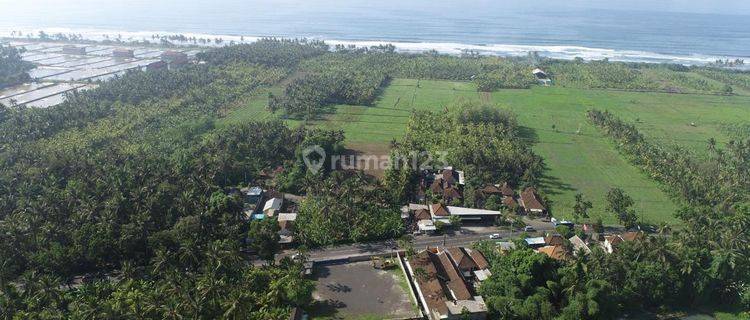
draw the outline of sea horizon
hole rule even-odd
[[[363,0],[353,0],[343,3],[332,0],[311,0],[309,5],[296,0],[262,1],[217,0],[210,3],[185,3],[175,0],[165,0],[154,2],[134,0],[105,6],[93,0],[57,2],[50,0],[51,5],[45,6],[36,3],[0,3],[0,8],[7,12],[6,19],[0,21],[0,37],[8,37],[13,31],[81,34],[89,40],[104,40],[103,33],[111,37],[121,33],[123,40],[151,40],[153,34],[182,35],[201,38],[221,38],[228,42],[247,42],[264,37],[317,39],[332,44],[367,46],[390,43],[402,52],[420,52],[432,50],[447,54],[459,54],[466,49],[487,55],[518,56],[537,51],[541,56],[560,59],[582,58],[586,60],[609,59],[615,61],[704,65],[720,59],[750,59],[750,16],[741,11],[733,13],[694,13],[602,8],[580,5],[571,9],[552,4],[545,6],[518,0],[510,0],[497,3],[477,0],[465,2],[415,0],[407,2],[391,0],[374,3]]]

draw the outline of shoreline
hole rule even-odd
[[[579,58],[590,61],[607,59],[613,61],[637,63],[667,63],[691,66],[706,66],[714,63],[718,60],[750,60],[750,56],[715,56],[699,54],[684,55],[632,50],[622,50],[569,45],[531,45],[509,44],[470,44],[447,42],[417,42],[378,40],[342,40],[313,37],[297,37],[296,39],[321,40],[332,46],[341,45],[346,46],[367,47],[392,44],[398,52],[409,53],[421,53],[433,50],[441,54],[460,55],[466,52],[474,52],[484,56],[517,57],[524,56],[534,52],[543,57],[555,59],[568,60]],[[269,37],[292,39],[296,37],[276,36],[252,36],[197,33],[181,33],[157,31],[116,31],[104,29],[40,28],[23,28],[0,28],[0,40],[7,42],[18,41],[63,41],[83,43],[104,43],[122,45],[192,47],[219,47],[232,44],[245,44]],[[53,38],[57,34],[81,36],[79,38],[66,40]],[[750,66],[744,65],[732,67],[739,70],[750,70]],[[39,38],[40,30],[52,38],[46,39]]]

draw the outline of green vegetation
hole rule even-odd
[[[512,185],[536,185],[542,165],[541,159],[533,154],[519,139],[519,129],[514,115],[490,106],[477,106],[472,104],[460,104],[448,108],[442,112],[416,111],[410,118],[404,138],[396,143],[392,157],[394,164],[386,173],[385,180],[395,199],[400,199],[401,202],[409,201],[417,187],[421,168],[414,168],[411,164],[415,163],[430,166],[423,169],[442,169],[445,166],[452,166],[464,170],[467,178],[465,190],[476,190],[487,184],[507,182]],[[460,205],[462,200],[468,200],[474,197],[466,196],[465,199],[451,199],[453,205]],[[475,207],[476,203],[472,201],[463,201],[463,206]],[[399,157],[408,159],[405,164]]]
[[[335,172],[325,181],[314,183],[308,191],[308,195],[301,204],[299,217],[296,222],[297,228],[297,237],[301,243],[312,245],[327,245],[345,242],[361,242],[371,240],[397,237],[403,233],[403,227],[398,206],[387,197],[387,193],[370,178],[360,173],[349,175],[342,172]]]
[[[316,135],[304,130],[291,130],[279,121],[242,123],[215,128],[214,121],[239,102],[248,100],[258,88],[277,84],[290,69],[233,60],[190,66],[176,71],[132,72],[92,90],[73,95],[62,105],[47,109],[5,108],[0,126],[0,243],[0,313],[3,318],[167,318],[171,317],[277,319],[287,318],[291,306],[306,305],[311,297],[312,283],[300,277],[301,264],[285,260],[277,267],[253,267],[243,258],[241,245],[249,230],[242,218],[242,199],[231,188],[258,179],[262,172],[294,161],[298,146]],[[279,45],[273,56],[295,55],[297,43]],[[72,286],[75,277],[87,278],[81,286]]]
[[[686,229],[673,233],[668,237],[661,234],[648,235],[643,239],[620,243],[612,254],[605,253],[601,247],[593,247],[590,255],[581,254],[566,261],[553,260],[546,255],[536,253],[524,246],[523,241],[516,243],[520,247],[503,256],[494,250],[492,242],[481,242],[475,246],[484,252],[491,264],[492,276],[480,286],[480,293],[487,302],[492,319],[610,319],[626,313],[631,315],[643,312],[666,312],[688,308],[724,308],[735,305],[745,310],[750,309],[747,267],[749,246],[735,244],[748,242],[748,234],[742,230],[750,220],[750,206],[738,204],[732,210],[718,215],[687,215],[683,217]]]
[[[307,306],[313,285],[301,277],[299,261],[283,260],[275,267],[255,267],[241,253],[251,247],[270,263],[277,249],[277,226],[270,222],[246,223],[239,188],[251,184],[306,196],[300,205],[295,237],[303,244],[314,246],[399,237],[404,231],[398,208],[407,201],[417,181],[415,171],[397,169],[388,171],[383,183],[358,172],[341,172],[325,161],[321,172],[311,172],[303,158],[305,148],[317,144],[329,154],[341,154],[344,143],[389,151],[447,151],[446,162],[467,172],[466,206],[477,205],[471,189],[508,180],[515,187],[538,186],[558,217],[580,216],[634,225],[632,212],[640,222],[679,222],[683,229],[667,239],[658,236],[607,255],[597,252],[570,265],[549,261],[522,249],[508,257],[491,257],[494,277],[482,288],[494,316],[510,318],[605,318],[641,303],[649,310],[718,301],[749,308],[747,227],[749,223],[746,130],[750,101],[745,73],[715,69],[602,62],[554,61],[533,56],[510,59],[477,56],[449,57],[432,52],[410,55],[395,53],[392,46],[356,49],[328,46],[320,42],[265,39],[253,44],[210,49],[198,56],[206,62],[177,70],[135,71],[101,84],[97,89],[71,94],[65,103],[48,109],[0,106],[0,317],[7,318],[215,318],[284,319],[293,306]],[[547,69],[558,87],[536,87],[527,71],[536,65]],[[24,67],[12,64],[6,79],[22,79]],[[687,206],[678,211],[663,189]],[[3,49],[9,60],[16,61],[19,52]],[[674,96],[663,92],[704,93]],[[488,205],[501,206],[496,197]]]
[[[12,46],[5,46],[0,43],[0,89],[20,83],[26,82],[31,79],[27,72],[34,67],[32,64],[22,60],[21,55],[23,52]]]
[[[718,149],[714,142],[708,145],[712,155],[708,160],[697,159],[684,152],[673,152],[645,139],[633,125],[625,123],[609,113],[591,109],[588,114],[591,121],[618,143],[618,149],[622,151],[632,163],[640,167],[652,177],[666,184],[676,196],[692,207],[703,206],[721,211],[730,210],[733,204],[750,201],[750,180],[748,176],[750,169],[750,139],[732,140],[725,149]],[[621,216],[631,202],[620,194],[617,201],[619,205],[610,207]],[[614,210],[618,206],[619,210]]]

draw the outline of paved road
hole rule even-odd
[[[413,237],[412,244],[417,251],[427,247],[438,246],[444,246],[448,247],[457,246],[468,246],[473,243],[480,240],[489,240],[489,235],[497,233],[501,235],[502,238],[494,241],[508,241],[519,236],[523,232],[517,231],[500,231],[494,228],[481,228],[477,231],[465,228],[458,232],[442,235],[433,235],[435,236],[422,235]],[[378,255],[391,253],[398,249],[397,240],[385,240],[376,242],[352,244],[335,246],[313,249],[308,252],[308,259],[316,262],[323,261],[347,259],[353,257],[361,256]],[[278,259],[295,254],[297,250],[291,249],[283,252],[276,256]]]

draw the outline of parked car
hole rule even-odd
[[[530,226],[525,226],[523,230],[525,231],[523,232],[534,232],[536,231],[534,227]]]
[[[489,238],[492,239],[500,239],[501,237],[501,235],[496,233],[497,234],[493,234],[489,235]]]

